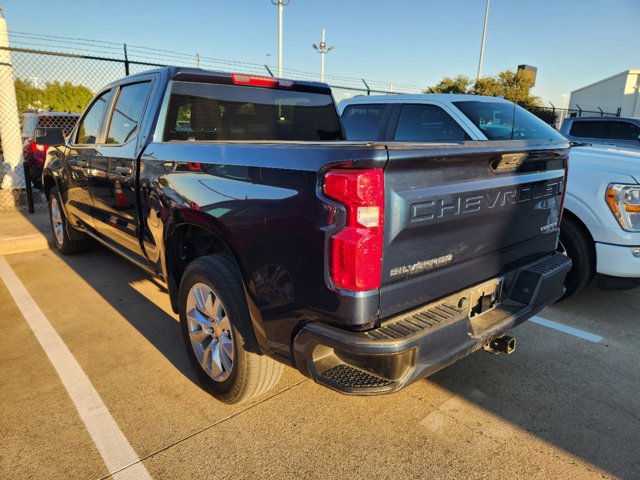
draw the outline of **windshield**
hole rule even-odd
[[[541,140],[566,141],[564,137],[543,121],[523,108],[512,103],[502,102],[468,101],[453,102],[457,108],[478,127],[489,140],[528,140],[532,139]]]

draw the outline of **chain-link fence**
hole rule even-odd
[[[10,32],[10,46],[0,46],[0,212],[27,208],[31,188],[36,209],[45,208],[46,202],[40,190],[40,175],[46,148],[35,141],[36,128],[56,127],[58,123],[70,130],[82,111],[100,88],[124,76],[167,65],[187,66],[222,71],[234,71],[262,75],[272,75],[272,66],[185,54],[153,48],[29,33]],[[417,85],[396,84],[327,74],[324,79],[331,87],[336,102],[356,96],[401,93],[422,93],[425,89]],[[566,116],[596,115],[615,115],[615,113],[595,112],[539,107],[526,107],[557,128]],[[318,81],[318,74],[292,69],[283,69],[283,76],[290,79]]]
[[[27,209],[31,194],[35,209],[46,208],[46,200],[40,190],[42,166],[46,153],[46,146],[36,144],[36,129],[62,126],[69,131],[99,88],[124,76],[167,65],[194,66],[215,70],[238,71],[263,75],[273,74],[269,66],[186,55],[142,47],[129,47],[106,42],[66,39],[64,44],[67,50],[74,44],[78,45],[75,53],[23,47],[25,35],[28,40],[40,40],[39,35],[17,33],[19,47],[13,44],[9,47],[0,47],[0,55],[4,55],[6,67],[0,74],[0,87],[3,74],[15,88],[15,99],[0,92],[0,128],[4,119],[7,124],[19,122],[14,128],[13,143],[19,142],[19,151],[14,144],[11,153],[11,160],[2,155],[2,144],[0,140],[0,212]],[[344,77],[328,77],[329,82],[335,82],[332,91],[336,102],[359,95],[394,93],[392,85]],[[319,80],[315,74],[294,70],[286,70],[282,75],[299,80]],[[421,88],[414,86],[406,86],[405,92],[419,93]],[[47,47],[56,48],[56,37],[49,36]],[[12,120],[9,113],[17,107],[18,116]],[[18,138],[15,133],[16,129],[20,132]]]

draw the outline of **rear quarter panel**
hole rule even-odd
[[[383,167],[388,156],[384,148],[363,145],[274,142],[268,143],[176,142],[149,144],[141,159],[140,172],[140,202],[144,228],[145,251],[158,272],[166,268],[166,240],[176,228],[186,224],[197,225],[216,234],[228,245],[239,266],[256,331],[263,333],[264,349],[279,351],[288,356],[292,330],[302,320],[341,318],[347,299],[333,291],[326,282],[325,247],[327,236],[335,214],[328,204],[319,199],[322,174],[329,166],[360,167]],[[377,316],[377,296],[374,311]]]

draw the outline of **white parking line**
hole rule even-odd
[[[531,318],[530,317],[529,321],[537,324],[569,334],[583,339],[595,343],[597,343],[603,340],[603,337],[575,328],[556,322],[540,317],[535,316]]]
[[[136,464],[113,475],[116,480],[151,480],[151,477],[142,463],[137,463],[139,458],[111,415],[95,389],[77,361],[11,268],[5,258],[0,256],[0,275],[15,302],[56,371],[73,402],[87,430],[91,436],[109,471],[114,472],[123,467],[134,463]]]

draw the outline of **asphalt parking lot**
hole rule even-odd
[[[202,478],[640,478],[640,348],[640,297],[637,291],[603,292],[592,286],[574,298],[543,311],[539,316],[556,324],[528,322],[514,330],[519,345],[513,356],[493,356],[480,351],[431,377],[388,397],[347,397],[321,387],[289,368],[276,389],[248,404],[229,406],[217,402],[200,388],[184,353],[177,320],[160,285],[127,262],[97,245],[85,254],[67,258],[47,249],[2,257],[19,281],[66,346],[139,459],[139,463],[108,466],[68,393],[69,383],[63,383],[25,317],[26,302],[19,307],[5,280],[0,283],[0,327],[3,347],[0,351],[0,479],[58,478],[112,478],[135,478],[142,465],[153,479]]]

